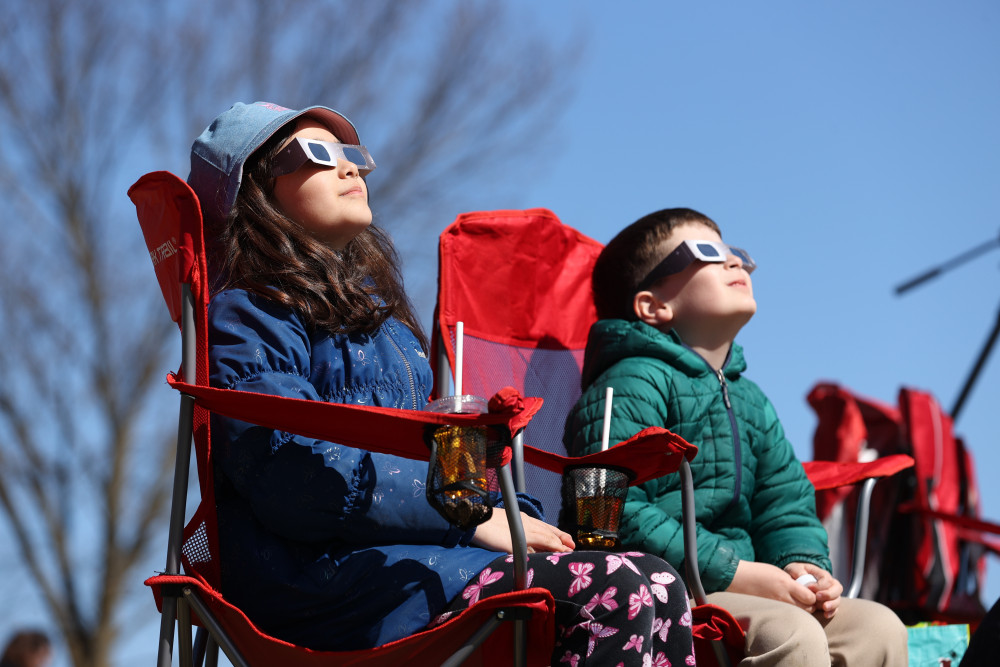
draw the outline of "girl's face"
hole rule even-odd
[[[273,195],[277,206],[289,217],[318,240],[334,250],[343,250],[348,243],[372,223],[372,214],[369,207],[366,184],[361,178],[356,165],[344,159],[339,159],[336,167],[322,166],[308,161],[295,172],[277,177],[274,184]],[[333,142],[340,141],[327,127],[314,120],[306,118],[300,120],[293,135],[283,144],[282,148],[297,137]]]

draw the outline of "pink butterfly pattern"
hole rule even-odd
[[[617,587],[611,586],[603,593],[595,594],[593,598],[582,608],[588,612],[591,612],[599,606],[609,611],[613,611],[619,607],[614,597],[617,593]]]
[[[671,667],[671,663],[663,652],[658,652],[656,658],[653,658],[651,653],[644,656],[643,659],[643,667]]]
[[[635,649],[637,653],[642,653],[642,647],[644,640],[644,636],[632,634],[622,650],[627,651],[631,649]]]
[[[570,667],[577,667],[580,659],[579,655],[567,650],[564,655],[560,660],[560,663],[569,663]]]
[[[579,562],[574,562],[569,565],[569,570],[575,576],[569,588],[568,595],[572,597],[589,587],[592,582],[592,578],[589,573],[594,569],[593,563]]]
[[[671,572],[658,572],[650,575],[650,579],[654,582],[651,585],[651,591],[661,603],[668,603],[668,591],[667,586],[676,581],[676,577]]]
[[[620,631],[616,628],[606,627],[598,622],[590,622],[589,627],[590,635],[588,641],[588,646],[587,657],[591,656],[598,641],[615,635]]]
[[[568,588],[567,600],[579,597],[576,620],[557,618],[557,642],[552,661],[555,667],[581,667],[584,662],[598,662],[619,667],[642,665],[646,667],[695,667],[694,651],[686,655],[678,650],[683,644],[675,645],[692,625],[692,616],[681,590],[678,577],[672,570],[654,571],[663,563],[637,552],[593,554],[577,559],[572,552],[530,555],[527,576],[527,585],[551,586],[557,581]],[[467,584],[459,599],[471,605],[504,589],[513,560],[513,556],[506,555],[507,564],[496,571],[489,566],[479,573],[467,572]],[[436,617],[429,627],[439,625],[457,612],[447,612]],[[601,563],[603,559],[609,575],[619,571],[617,576],[605,578]],[[631,574],[637,572],[641,579],[636,582]],[[634,581],[625,588],[622,581]],[[534,583],[536,573],[541,583]]]
[[[627,567],[637,574],[641,574],[638,568],[626,557],[640,557],[644,555],[640,552],[628,552],[620,554],[615,554],[606,556],[607,566],[607,573],[611,574],[617,570],[623,565]]]
[[[653,607],[653,601],[648,589],[643,583],[637,592],[629,595],[629,606],[628,619],[633,620],[641,611],[643,607]]]
[[[665,643],[667,640],[668,633],[672,623],[670,618],[665,619],[655,618],[652,628],[653,633],[658,635],[661,641]]]
[[[470,606],[475,604],[479,601],[481,593],[485,587],[503,578],[503,572],[493,572],[488,566],[480,574],[477,583],[470,585],[463,591],[462,596],[464,599],[469,600]]]

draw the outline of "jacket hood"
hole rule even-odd
[[[261,146],[283,126],[303,116],[311,117],[327,126],[343,143],[360,144],[358,134],[353,124],[345,116],[327,107],[315,106],[299,110],[293,110],[268,102],[257,102],[250,104],[238,103],[217,117],[195,141],[191,151],[191,170],[187,180],[200,201],[206,221],[217,224],[224,222],[233,206],[241,183],[244,164],[251,154]]]
[[[624,358],[633,357],[648,357],[662,360],[689,376],[694,377],[715,373],[707,361],[683,342],[675,331],[663,332],[643,322],[617,319],[605,319],[597,322],[590,328],[581,379],[582,387],[587,388],[603,372]],[[742,348],[734,342],[724,365],[724,374],[732,379],[747,369]]]

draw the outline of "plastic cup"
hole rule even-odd
[[[488,436],[486,427],[444,425],[435,428],[432,435],[434,442],[434,459],[431,463],[427,489],[428,499],[445,517],[460,527],[475,525],[487,519],[493,509],[486,501],[489,489],[488,480],[487,453]],[[488,404],[485,398],[473,395],[460,395],[441,398],[431,402],[424,409],[428,411],[445,414],[482,414],[488,412]]]
[[[576,529],[576,542],[585,549],[609,550],[615,548],[619,544],[618,532],[629,481],[629,475],[620,469],[601,467],[579,467],[566,470],[575,506],[574,522]]]

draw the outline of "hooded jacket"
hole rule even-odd
[[[773,406],[757,385],[742,376],[746,367],[741,346],[733,344],[722,370],[717,372],[672,331],[664,333],[642,322],[611,319],[596,322],[589,333],[582,378],[584,392],[568,416],[565,443],[570,455],[580,456],[600,449],[606,387],[614,387],[610,442],[622,441],[649,426],[665,427],[700,448],[691,466],[695,489],[699,570],[707,593],[728,588],[740,560],[768,562],[781,568],[791,562],[808,562],[830,570],[826,532],[816,516],[814,490],[783,431]],[[629,489],[620,530],[624,546],[661,556],[682,572],[684,563],[679,475],[669,475]]]
[[[223,593],[266,633],[311,648],[344,650],[372,647],[407,636],[425,627],[478,573],[501,554],[468,546],[475,529],[463,533],[450,525],[427,503],[424,492],[428,464],[292,435],[213,414],[212,437]],[[295,312],[239,289],[216,294],[209,305],[210,381],[213,386],[314,400],[414,409],[423,409],[431,388],[431,371],[420,345],[406,326],[391,318],[373,335],[341,335],[309,330]]]

